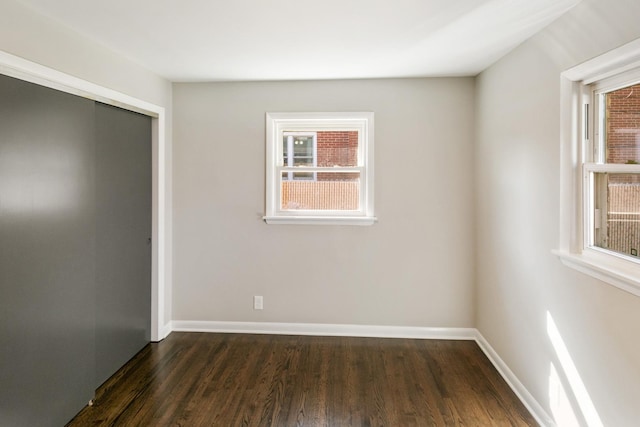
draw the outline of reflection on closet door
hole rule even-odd
[[[95,386],[95,287],[94,102],[16,79],[0,75],[0,426],[30,425],[47,426],[62,426],[93,397]]]

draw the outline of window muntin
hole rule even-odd
[[[587,227],[585,239],[586,248],[605,251],[637,262],[640,249],[640,82],[634,80],[621,82],[618,77],[615,81],[600,81],[591,86],[594,109],[592,146],[586,157],[591,161],[585,162],[585,223]]]
[[[267,118],[267,204],[265,219],[268,223],[282,223],[284,219],[296,223],[304,222],[313,219],[312,223],[323,223],[323,219],[330,219],[329,223],[344,223],[371,224],[375,219],[373,215],[373,113],[268,113]]]

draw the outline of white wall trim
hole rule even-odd
[[[172,322],[170,321],[160,327],[159,330],[159,334],[162,338],[157,341],[159,341],[162,339],[166,338],[172,331]]]
[[[281,323],[259,322],[202,321],[174,321],[171,326],[172,331],[187,332],[205,332],[228,333],[261,334],[299,335],[318,336],[341,336],[364,337],[424,339],[470,340],[474,340],[476,330],[472,328],[448,328],[426,327],[396,326],[354,325],[344,324]]]
[[[607,283],[636,296],[640,296],[640,278],[637,274],[638,270],[638,265],[626,260],[617,260],[614,255],[604,256],[599,256],[593,251],[586,251],[582,254],[574,254],[557,250],[551,252],[558,256],[562,263],[567,266],[595,278]]]
[[[562,73],[563,77],[572,81],[583,81],[584,84],[589,84],[595,81],[607,78],[614,74],[618,74],[633,68],[640,66],[640,59],[637,54],[640,50],[640,39],[636,39],[621,46],[575,66],[567,70]]]
[[[547,426],[551,427],[556,426],[555,422],[525,387],[493,348],[479,331],[475,329],[475,340],[484,353],[517,396],[541,426]]]
[[[152,175],[152,268],[151,341],[158,341],[166,337],[170,331],[170,326],[164,318],[165,308],[165,290],[170,284],[170,275],[166,274],[168,262],[165,258],[167,229],[166,216],[166,193],[167,189],[166,160],[166,117],[165,108],[125,94],[4,52],[0,50],[0,74],[5,75],[68,93],[140,113],[152,117]]]
[[[164,108],[119,92],[59,71],[8,53],[0,51],[0,74],[5,75],[61,91],[140,113],[157,118],[164,112]]]

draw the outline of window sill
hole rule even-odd
[[[366,226],[373,225],[378,219],[374,217],[329,217],[307,216],[266,216],[262,218],[268,224],[293,225],[351,225]]]
[[[640,296],[640,265],[605,254],[587,252],[580,254],[576,254],[561,250],[553,250],[552,252],[559,257],[562,263],[567,266],[637,296]]]

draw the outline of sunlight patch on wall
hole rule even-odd
[[[560,374],[566,378],[571,396],[567,395],[562,383],[559,373],[552,364],[549,385],[550,405],[557,423],[562,426],[567,425],[579,425],[574,410],[577,408],[572,408],[570,398],[573,397],[579,406],[580,414],[583,418],[589,427],[603,427],[603,424],[587,390],[555,323],[551,314],[547,311],[547,332],[560,364],[561,369]],[[562,423],[566,416],[569,423]],[[572,419],[575,424],[570,423]]]
[[[550,364],[549,389],[549,402],[551,411],[555,421],[558,426],[569,427],[578,427],[580,426],[568,397],[553,363]]]

